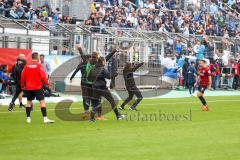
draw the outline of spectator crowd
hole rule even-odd
[[[236,13],[240,10],[236,7],[237,11],[233,10],[228,11],[223,8],[223,2],[220,0],[206,0],[202,2],[202,6],[200,8],[194,7],[190,7],[185,11],[179,8],[181,5],[178,0],[138,0],[134,1],[122,0],[94,0],[94,3],[92,5],[92,13],[89,18],[85,23],[87,25],[95,26],[95,31],[102,31],[101,28],[109,27],[132,28],[140,30],[146,30],[167,32],[176,33],[182,33],[187,36],[190,34],[201,35],[221,36],[228,37],[232,37],[239,36],[240,32],[240,14]],[[235,6],[240,5],[240,3],[235,3],[229,0],[226,5]]]
[[[45,22],[57,24],[58,23],[75,24],[77,20],[67,15],[63,15],[62,11],[58,8],[54,9],[50,7],[47,0],[45,1],[44,5],[33,8],[33,6],[30,0],[0,0],[0,15],[13,19],[24,20],[34,23],[35,22]]]
[[[84,21],[86,26],[91,26],[91,31],[104,33],[104,29],[108,27],[121,28],[127,28],[139,30],[156,31],[172,34],[178,33],[190,39],[193,37],[193,41],[190,42],[168,38],[167,45],[165,48],[165,60],[160,63],[165,63],[170,68],[175,68],[181,86],[187,87],[187,80],[188,68],[191,64],[193,59],[197,62],[198,60],[207,59],[212,72],[213,83],[212,87],[214,90],[224,85],[230,88],[238,89],[239,84],[240,64],[240,49],[239,40],[235,45],[226,39],[234,37],[240,38],[240,0],[202,0],[200,7],[188,5],[184,11],[181,7],[180,0],[93,0],[91,8],[92,12],[88,19]],[[47,3],[34,9],[28,0],[0,0],[0,14],[13,19],[21,19],[33,22],[71,23],[75,23],[73,18],[63,15],[59,8],[53,10]],[[7,72],[7,66],[1,66],[0,71],[1,93],[5,93],[7,81],[8,81]],[[216,46],[208,37],[212,36],[222,37],[220,42],[222,47]],[[154,46],[149,46],[150,50],[154,51]]]
[[[91,31],[105,33],[105,29],[108,27],[121,28],[127,28],[139,30],[156,31],[164,32],[168,34],[181,34],[190,39],[190,41],[186,41],[179,39],[168,38],[167,47],[165,47],[165,58],[167,66],[171,60],[173,63],[169,68],[174,69],[177,73],[179,81],[179,86],[188,87],[187,82],[188,68],[193,60],[196,62],[202,59],[207,59],[209,65],[212,71],[213,85],[212,87],[214,90],[220,87],[232,88],[236,89],[239,84],[239,51],[240,49],[238,44],[233,44],[226,39],[233,37],[240,37],[240,18],[239,9],[240,1],[235,1],[209,0],[201,1],[201,7],[187,6],[187,10],[181,9],[182,4],[179,3],[182,1],[172,0],[139,0],[135,1],[119,0],[94,0],[92,7],[92,13],[89,18],[85,21],[85,24],[91,26]],[[209,37],[222,37],[220,40],[220,47],[215,44]],[[154,51],[154,46],[149,46],[149,50]]]
[[[89,18],[85,22],[86,25],[96,26],[94,31],[101,31],[101,28],[108,27],[133,28],[140,30],[146,30],[167,32],[174,33],[182,33],[187,36],[190,34],[230,37],[240,36],[240,16],[239,12],[240,8],[240,1],[236,0],[203,0],[200,7],[188,5],[187,10],[183,10],[179,0],[93,0],[92,7],[91,5],[92,12]],[[32,3],[28,0],[0,0],[0,15],[14,19],[20,19],[35,22],[65,23],[76,24],[76,19],[63,14],[60,8],[52,9],[46,0],[44,5],[33,8]],[[231,10],[226,10],[224,6],[228,6]]]

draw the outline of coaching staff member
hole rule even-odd
[[[54,123],[54,121],[47,118],[46,104],[44,98],[43,84],[44,85],[49,86],[48,80],[45,72],[42,66],[39,62],[39,57],[38,53],[34,52],[32,55],[32,61],[25,66],[22,72],[21,79],[21,86],[23,90],[25,90],[27,98],[26,114],[27,116],[27,123],[31,123],[31,119],[30,117],[32,102],[35,98],[40,102],[40,105],[44,123]]]
[[[93,55],[84,54],[83,50],[81,46],[82,45],[77,45],[77,48],[79,52],[81,58],[81,62],[80,63],[77,67],[73,73],[70,78],[70,83],[72,83],[73,78],[74,78],[77,73],[77,72],[81,71],[81,85],[83,101],[84,113],[87,115],[90,107],[90,103],[89,92],[91,92],[92,88],[91,84],[86,83],[85,80],[84,76],[87,64],[91,61],[93,56],[94,57],[96,58],[96,62],[92,62],[93,64],[97,63],[98,55],[97,53],[93,53]]]
[[[11,111],[13,110],[15,106],[15,102],[18,97],[19,99],[19,106],[20,108],[25,107],[22,102],[22,96],[21,81],[20,83],[21,79],[21,75],[22,71],[26,64],[26,62],[25,55],[23,54],[19,54],[16,64],[14,65],[12,71],[12,75],[11,75],[13,78],[15,82],[15,85],[16,89],[13,97],[9,106],[8,110]]]
[[[141,93],[139,89],[137,87],[135,83],[134,76],[134,72],[144,64],[145,63],[141,63],[137,65],[133,65],[132,63],[126,63],[126,65],[123,70],[123,74],[126,88],[128,92],[129,96],[128,97],[119,108],[121,110],[123,110],[125,105],[130,102],[133,98],[134,94],[137,98],[137,99],[133,105],[128,109],[132,110],[137,110],[136,108],[137,106],[143,98]]]

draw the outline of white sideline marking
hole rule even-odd
[[[169,105],[184,104],[189,104],[200,103],[197,101],[191,101],[187,102],[180,102],[166,103],[162,103],[146,104],[138,104],[141,106],[147,106],[162,105]],[[240,102],[240,100],[216,100],[212,101],[206,101],[211,103],[222,102]],[[17,111],[9,112],[0,112],[0,114],[5,114],[18,113],[25,112],[25,110],[21,111]],[[56,109],[52,108],[46,110],[50,111],[55,111]],[[70,108],[70,110],[78,110],[81,108]],[[35,110],[32,112],[41,112],[41,110]],[[57,109],[58,110],[66,110],[64,109]]]
[[[194,101],[192,101],[188,101],[190,102],[180,102],[166,103],[157,103],[153,104],[155,103],[151,104],[138,104],[141,105],[147,105],[148,106],[157,105],[160,104],[158,105],[163,104],[169,105],[173,104],[171,105],[180,104],[187,104],[196,103],[200,103],[197,101],[192,102]],[[240,102],[240,100],[213,100],[211,101],[206,101],[209,102],[213,103],[220,102]]]

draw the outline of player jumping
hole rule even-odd
[[[202,103],[203,104],[202,111],[209,111],[209,109],[206,101],[204,97],[203,96],[206,89],[209,88],[210,90],[212,82],[211,76],[211,72],[209,68],[208,66],[207,68],[206,61],[204,60],[200,60],[199,62],[198,79],[199,82],[198,93],[197,95],[200,100]]]
[[[143,98],[143,97],[140,91],[137,87],[134,78],[134,72],[141,67],[144,63],[139,63],[141,64],[134,65],[131,63],[126,63],[126,65],[123,71],[124,81],[125,79],[125,85],[128,92],[128,97],[119,108],[120,110],[124,110],[124,106],[130,102],[133,98],[133,97],[135,94],[137,98],[133,105],[128,109],[133,110],[137,111],[136,106],[140,103]]]

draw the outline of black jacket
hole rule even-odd
[[[136,86],[134,78],[134,72],[144,64],[142,63],[141,63],[137,65],[132,66],[134,67],[129,68],[125,67],[123,70],[123,75],[125,82],[126,89],[127,88],[131,88]]]
[[[105,69],[103,65],[97,64],[93,70],[92,70],[91,74],[91,78],[93,82],[93,88],[106,88],[106,83],[107,85],[106,79],[111,79],[110,73],[109,73],[107,69]]]
[[[84,78],[83,76],[85,72],[85,68],[88,62],[89,62],[88,60],[90,57],[90,55],[88,55],[84,54],[82,48],[77,49],[79,50],[80,56],[82,61],[77,67],[71,76],[70,79],[71,80],[75,77],[78,72],[81,71],[81,75],[82,75],[81,79],[81,83],[82,85],[86,84],[84,82]],[[97,63],[95,62],[90,62],[93,63]]]
[[[111,79],[111,75],[108,70],[104,68],[104,66],[100,63],[96,63],[95,67],[93,69],[90,74],[89,80],[93,82],[93,84],[92,84],[94,88],[106,88],[106,80],[104,79]],[[111,58],[117,51],[118,50],[115,50],[109,54],[105,57],[106,61],[108,62]]]
[[[85,76],[84,78],[85,70],[86,72],[86,67],[88,63],[89,62],[93,65],[96,65],[97,63],[97,61],[91,60],[89,61],[82,62],[79,64],[71,76],[70,79],[71,80],[74,78],[77,73],[77,72],[81,71],[81,76],[82,74],[81,79],[81,85],[85,85],[83,84],[89,85],[86,81],[85,77],[86,78]]]
[[[12,70],[12,74],[11,75],[14,80],[16,85],[20,85],[21,83],[21,74],[23,70],[23,68],[24,68],[26,64],[26,60],[23,60],[17,59],[17,63],[13,66]]]

